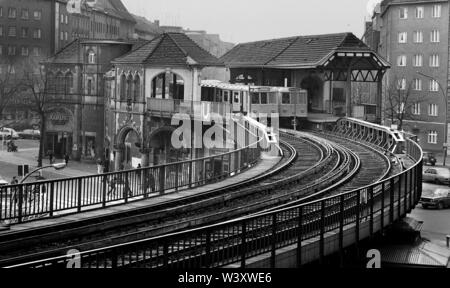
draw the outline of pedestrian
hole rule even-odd
[[[48,152],[48,153],[50,164],[53,164],[53,153],[50,149]]]
[[[108,197],[111,193],[115,192],[116,188],[117,181],[117,177],[115,175],[110,182],[110,184],[109,182],[110,188],[108,192]]]
[[[69,155],[66,153],[64,156],[65,164],[68,165],[69,159]]]
[[[97,161],[97,172],[98,174],[102,174],[103,172],[103,161],[99,158]]]

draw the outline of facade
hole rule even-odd
[[[337,34],[300,36],[239,44],[221,58],[230,70],[230,82],[235,83],[240,83],[271,86],[298,87],[308,91],[308,120],[313,122],[317,118],[326,119],[326,115],[331,116],[353,116],[353,95],[354,83],[363,82],[374,83],[377,90],[375,102],[376,107],[381,107],[381,83],[384,73],[390,65],[351,33],[339,33]],[[381,122],[381,108],[375,108],[375,121]],[[285,126],[291,126],[291,119],[287,119]]]
[[[382,2],[380,6],[376,9],[370,27],[366,33],[368,44],[391,63],[392,67],[386,75],[384,97],[384,111],[391,111],[389,101],[393,100],[392,89],[400,89],[408,98],[401,107],[406,109],[403,129],[419,136],[420,143],[425,150],[436,151],[441,151],[444,143],[448,142],[445,138],[446,109],[447,97],[449,39],[449,1],[420,1],[392,0]],[[385,115],[386,124],[399,124],[391,122],[389,115]]]
[[[84,159],[89,160],[104,159],[104,151],[105,87],[104,74],[111,69],[111,60],[128,52],[132,49],[134,43],[111,40],[85,40],[75,40],[59,52],[46,63],[46,75],[49,88],[47,93],[50,100],[46,124],[45,146],[44,151],[53,151],[55,156],[71,155],[71,159],[78,160]]]

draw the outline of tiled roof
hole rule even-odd
[[[283,65],[297,66],[301,67],[306,66],[317,66],[321,60],[334,51],[344,50],[371,51],[368,47],[352,33],[342,33],[338,34],[317,35],[309,36],[301,36],[240,44],[220,58],[227,66],[234,67],[258,66],[259,67],[283,67]]]
[[[160,36],[150,41],[133,51],[124,56],[115,59],[113,63],[141,64],[170,66],[183,66],[190,65],[213,66],[224,66],[224,64],[215,57],[202,48],[186,35],[181,33],[165,33]]]

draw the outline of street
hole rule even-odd
[[[436,244],[442,246],[446,247],[446,235],[450,235],[450,208],[441,210],[435,209],[423,209],[420,204],[412,212],[409,216],[419,221],[423,221],[424,222],[422,227],[421,234],[423,238],[427,239]],[[423,183],[423,191],[438,188],[448,188],[450,191],[450,187],[447,186],[431,184],[427,183]]]

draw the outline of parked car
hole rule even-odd
[[[4,139],[19,139],[19,135],[18,134],[14,129],[10,128],[9,128],[4,127],[0,128],[0,139],[3,139],[4,136]]]
[[[3,186],[9,185],[9,183],[5,180],[0,177],[0,187]]]
[[[438,188],[431,190],[427,191],[423,191],[422,196],[419,202],[422,206],[425,209],[430,207],[434,207],[440,209],[450,207],[450,189],[446,188]]]
[[[423,181],[426,182],[433,182],[437,184],[450,184],[450,170],[447,168],[427,168],[423,173]]]
[[[27,129],[26,130],[20,131],[18,133],[20,137],[20,138],[25,139],[40,139],[40,132],[39,130]]]
[[[424,165],[426,165],[435,166],[436,164],[436,159],[434,153],[430,152],[424,152]]]

